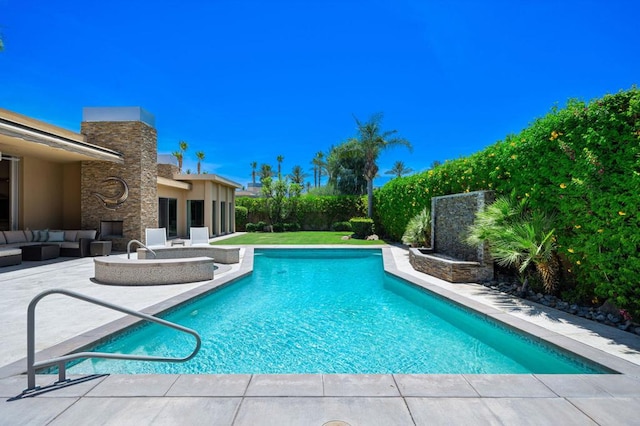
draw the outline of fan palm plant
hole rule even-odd
[[[545,213],[528,210],[526,199],[518,201],[513,193],[510,197],[502,197],[477,214],[475,222],[469,229],[466,242],[476,247],[481,243],[486,242],[489,246],[489,250],[496,263],[505,267],[513,267],[517,268],[523,283],[523,292],[528,286],[529,271],[532,265],[541,276],[544,288],[547,293],[551,293],[556,290],[559,265],[556,255],[556,241],[552,218]]]

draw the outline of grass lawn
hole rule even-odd
[[[377,240],[371,241],[354,239],[344,240],[340,238],[353,234],[350,232],[303,231],[301,232],[265,233],[261,232],[257,233],[248,233],[238,236],[216,241],[214,245],[311,245],[332,244],[355,245],[380,245],[387,244],[382,240]]]

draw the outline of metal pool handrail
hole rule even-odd
[[[129,241],[127,245],[127,258],[130,259],[130,247],[132,243],[135,243],[139,245],[153,254],[154,258],[157,257],[155,251],[154,251],[138,240],[133,239]]]
[[[40,293],[31,301],[28,307],[27,346],[28,387],[23,394],[37,390],[35,379],[36,369],[57,364],[59,372],[58,382],[66,381],[66,362],[82,358],[95,358],[165,362],[185,362],[196,356],[201,346],[201,338],[196,331],[165,320],[117,305],[64,289],[51,289]],[[182,358],[147,356],[94,352],[81,352],[41,361],[35,363],[35,309],[38,302],[45,297],[52,294],[61,294],[134,316],[139,318],[175,329],[193,335],[196,340],[196,346],[192,353],[186,357]]]

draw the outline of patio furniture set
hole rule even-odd
[[[61,256],[66,257],[80,257],[104,255],[110,254],[112,242],[96,240],[97,231],[93,230],[15,230],[13,231],[0,231],[0,266],[20,265],[22,261],[39,261],[57,258]]]

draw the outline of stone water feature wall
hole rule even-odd
[[[85,108],[81,131],[88,138],[86,142],[111,149],[123,154],[123,164],[88,161],[81,164],[81,195],[82,229],[100,229],[102,222],[116,222],[121,228],[116,235],[102,235],[103,239],[111,240],[115,250],[125,250],[128,242],[133,239],[144,242],[145,228],[158,226],[157,167],[157,135],[152,116],[140,108]],[[128,189],[128,195],[125,200],[118,204],[107,205],[97,198],[96,193],[115,198],[124,192],[123,184],[119,181],[107,179],[115,176],[125,182]]]
[[[436,197],[432,198],[432,240],[430,249],[410,249],[410,261],[414,269],[445,280],[451,282],[477,282],[493,279],[493,261],[487,249],[484,245],[478,248],[471,247],[464,243],[464,236],[468,227],[473,224],[476,213],[495,200],[493,191],[477,191],[473,192]]]

